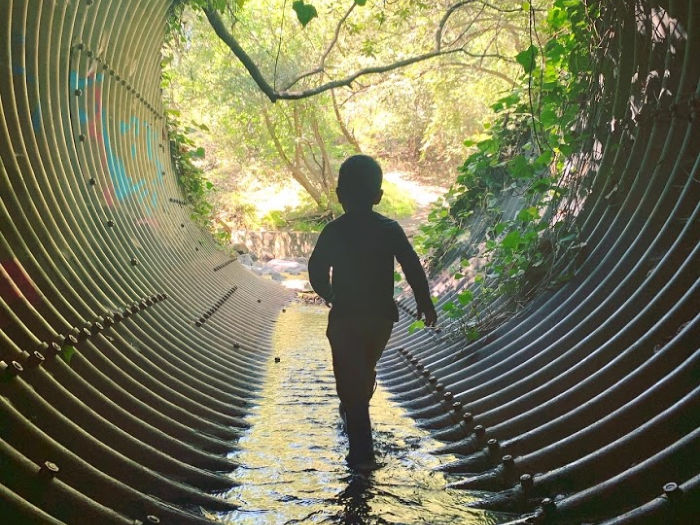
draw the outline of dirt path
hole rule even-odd
[[[418,230],[419,226],[427,220],[428,215],[433,203],[449,189],[445,187],[424,184],[416,180],[410,173],[395,171],[384,174],[384,178],[395,184],[408,193],[416,202],[418,206],[416,212],[410,217],[398,221],[402,226],[410,239]]]

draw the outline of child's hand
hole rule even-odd
[[[432,327],[436,325],[437,319],[437,313],[432,304],[424,310],[426,311],[421,310],[419,306],[417,316],[419,320],[423,317],[425,318],[424,322],[425,326]]]

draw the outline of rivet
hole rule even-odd
[[[136,266],[138,265],[138,261],[136,257],[132,257],[130,261],[130,262],[132,266]]]
[[[75,96],[81,96],[83,92],[82,93],[82,89],[78,89],[80,88],[77,89],[76,88],[74,92]]]
[[[452,409],[456,412],[457,412],[461,411],[462,407],[462,403],[458,401],[457,401],[452,404]]]
[[[440,383],[436,383],[438,384],[435,384],[435,389],[439,392],[441,392],[445,388],[444,384]]]
[[[138,308],[141,310],[145,310],[148,305],[147,301],[145,300],[143,300],[138,303]]]
[[[260,303],[261,303],[261,299],[257,299],[257,302]]]
[[[473,430],[474,430],[475,435],[479,438],[483,437],[485,434],[485,427],[482,425],[476,425]]]
[[[53,478],[59,471],[59,467],[54,463],[50,461],[45,461],[41,466],[39,471],[39,475],[45,478]]]
[[[8,376],[12,377],[16,376],[20,373],[23,372],[24,368],[22,366],[19,362],[13,360],[13,361],[10,362],[5,371]]]
[[[112,219],[108,219],[110,220],[107,220],[106,225],[109,227],[113,227],[114,225],[114,221]]]
[[[204,320],[205,319],[208,319],[210,316],[211,315],[207,312],[206,311],[203,315]]]
[[[532,488],[534,484],[532,476],[529,474],[524,474],[520,476],[520,484],[522,488],[526,491]]]
[[[183,223],[181,223],[181,228],[184,228],[185,226],[185,224]]]
[[[86,327],[84,327],[81,332],[81,335],[86,338],[90,337],[92,334],[92,332]]]
[[[117,311],[114,315],[114,319],[116,322],[120,322],[123,320],[123,316],[122,313],[118,312]]]
[[[160,523],[160,519],[157,516],[153,515],[149,515],[145,518],[147,522],[156,524]]]
[[[27,365],[31,367],[35,367],[45,361],[44,355],[41,352],[37,351],[33,351],[29,356],[27,359]]]
[[[493,453],[497,452],[499,450],[500,446],[500,445],[497,439],[493,438],[492,438],[488,440],[487,445],[489,450]]]
[[[104,329],[104,326],[99,322],[94,322],[92,325],[92,333],[94,334],[98,333]]]
[[[452,393],[453,392],[447,391],[443,393],[443,397],[447,402],[452,401],[453,397],[454,397]]]
[[[78,344],[78,340],[74,335],[70,334],[64,338],[64,345],[73,346]]]
[[[430,370],[426,369],[425,368],[422,372],[422,375],[427,378],[428,377],[429,377],[431,373]]]
[[[131,312],[129,308],[125,308],[121,315],[125,319],[129,318],[131,316]]]
[[[233,347],[237,349],[240,348],[240,343],[236,342],[234,342],[233,345]]]
[[[437,383],[437,379],[436,377],[431,375],[428,378],[429,383],[433,384]]]
[[[195,322],[195,326],[200,327],[202,326],[202,323],[198,320],[196,321]]]
[[[140,310],[140,306],[139,303],[134,303],[134,304],[130,306],[131,310],[131,312],[135,314],[136,313]]]
[[[506,468],[512,468],[514,465],[514,459],[512,455],[508,454],[502,457],[502,463],[505,469]]]
[[[86,140],[86,136],[83,134],[79,134],[78,138],[80,142],[84,142]]]
[[[676,482],[669,482],[663,485],[663,489],[664,493],[669,499],[673,498],[677,498],[682,492],[682,491]]]
[[[204,317],[200,317],[199,320],[202,324],[205,323],[205,319]]]
[[[550,498],[545,498],[541,501],[541,505],[543,510],[546,515],[550,515],[554,512],[556,511],[556,503]]]
[[[281,358],[279,357],[275,357],[274,360],[275,363],[279,363],[281,360]]]
[[[462,418],[465,423],[469,423],[473,421],[473,416],[471,412],[465,412],[462,417]]]
[[[61,348],[60,344],[56,342],[52,342],[50,345],[50,353],[54,355],[59,354],[57,353],[61,352]]]

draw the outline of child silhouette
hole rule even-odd
[[[434,326],[437,316],[431,300],[426,275],[400,224],[372,210],[382,197],[382,170],[374,159],[365,155],[354,155],[345,160],[340,168],[336,193],[345,213],[324,227],[309,260],[309,276],[312,287],[331,307],[326,333],[331,345],[336,389],[341,403],[340,410],[346,425],[350,448],[347,460],[351,467],[363,470],[376,468],[369,414],[369,401],[373,393],[376,376],[375,367],[390,336],[394,322],[398,320],[398,309],[393,299],[394,285],[394,257],[399,262],[415,297],[419,319],[424,316],[426,326]]]

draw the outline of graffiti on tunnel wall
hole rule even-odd
[[[158,143],[157,132],[149,122],[133,115],[125,120],[119,120],[117,128],[120,136],[115,139],[110,128],[110,117],[103,103],[102,90],[105,74],[92,71],[82,78],[73,70],[70,74],[70,92],[86,95],[90,89],[94,102],[92,115],[84,108],[79,109],[78,117],[81,127],[87,127],[89,138],[97,142],[101,153],[101,161],[104,169],[109,175],[108,187],[104,192],[105,201],[110,207],[131,197],[135,199],[143,206],[146,216],[151,216],[158,203],[158,194],[157,187],[162,183],[164,175],[164,166],[153,146]],[[129,162],[121,150],[128,143],[128,153],[134,161],[131,165],[135,165],[140,152],[144,152],[151,166],[148,171],[135,173],[135,169],[129,168]]]

